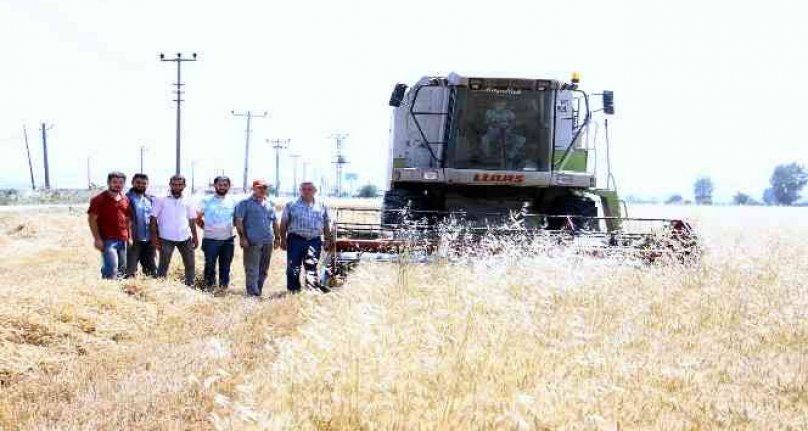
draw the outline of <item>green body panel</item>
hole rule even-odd
[[[404,168],[408,167],[406,165],[407,159],[402,157],[398,157],[393,159],[393,168]]]
[[[605,218],[606,217],[615,217],[619,218],[623,216],[621,213],[620,200],[616,190],[600,189],[592,190],[592,193],[600,197]],[[611,219],[607,219],[606,224],[609,231],[614,231],[620,229],[621,225],[620,220]]]
[[[587,168],[588,154],[586,150],[574,149],[570,151],[568,159],[564,165],[560,166],[558,170],[581,172],[586,172]],[[554,154],[554,164],[559,163],[562,159],[564,154],[564,150],[557,149]]]

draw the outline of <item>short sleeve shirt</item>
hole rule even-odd
[[[282,214],[282,221],[286,224],[288,233],[298,235],[308,239],[318,238],[323,234],[325,226],[330,223],[330,216],[327,206],[323,203],[317,200],[311,203],[307,203],[303,199],[300,199],[287,203]]]
[[[233,237],[233,226],[236,203],[234,199],[227,195],[220,197],[217,195],[212,195],[207,197],[200,202],[199,211],[204,217],[204,237],[209,239],[220,240],[227,240]]]
[[[267,199],[260,200],[250,197],[238,203],[235,210],[235,219],[242,219],[245,234],[250,245],[260,245],[271,244],[274,240],[274,234],[272,226],[276,220],[276,216],[273,203]]]
[[[170,195],[164,197],[156,198],[153,203],[152,214],[157,220],[159,234],[159,238],[171,241],[186,241],[192,237],[189,221],[196,219],[196,209],[189,199],[185,197],[176,198]]]
[[[109,192],[105,191],[91,199],[88,214],[97,215],[97,222],[100,236],[102,240],[120,240],[125,241],[129,239],[130,207],[129,200],[122,193],[115,196],[111,196]]]

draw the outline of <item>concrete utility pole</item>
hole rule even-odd
[[[195,160],[191,162],[191,194],[193,195],[195,192],[195,169],[197,164],[197,160]]]
[[[342,184],[343,166],[348,163],[343,153],[343,147],[345,138],[347,138],[348,134],[334,134],[329,137],[335,140],[336,148],[335,161],[333,162],[335,166],[336,182],[335,188],[336,196],[339,197],[342,195]]]
[[[193,61],[197,61],[197,54],[193,52],[191,58],[183,58],[181,53],[177,53],[175,58],[166,58],[164,53],[160,53],[160,61],[169,62],[175,62],[177,67],[177,81],[173,84],[176,86],[175,93],[177,98],[173,100],[176,102],[176,157],[175,174],[180,175],[181,159],[181,111],[182,93],[183,95],[182,86],[184,85],[181,80],[181,64],[184,62]]]
[[[293,160],[293,182],[291,187],[291,191],[292,195],[295,195],[297,188],[298,183],[299,185],[298,178],[298,161],[301,155],[297,154],[292,154],[288,156]]]
[[[139,148],[139,152],[140,168],[139,172],[144,174],[144,155],[146,151],[146,147],[142,144]]]
[[[310,180],[307,175],[307,171],[309,163],[308,161],[304,160],[302,162],[302,180],[304,181],[308,181]]]
[[[320,185],[320,189],[324,194],[327,192],[327,188],[328,186],[327,181],[325,177],[321,175],[319,178]]]
[[[43,156],[44,168],[45,184],[44,186],[46,190],[50,190],[49,162],[48,159],[47,134],[47,130],[49,130],[54,126],[47,126],[46,123],[41,123],[41,129],[43,148]]]
[[[272,144],[272,147],[275,151],[275,196],[278,197],[280,188],[279,161],[280,159],[280,150],[288,148],[289,143],[291,139],[275,139],[271,140],[267,139],[266,142]]]
[[[87,178],[88,190],[92,190],[91,171],[91,158],[92,157],[88,156],[86,162],[86,170]]]
[[[243,113],[238,113],[231,110],[231,115],[238,117],[246,117],[245,142],[244,173],[243,171],[243,188],[246,193],[248,189],[249,151],[250,137],[252,131],[250,127],[252,117],[253,118],[266,118],[269,114],[265,111],[260,114],[253,113],[252,111],[247,111]]]
[[[31,157],[28,138],[27,129],[25,125],[23,125],[23,132],[26,151],[28,162],[30,177],[32,190],[35,191],[36,189],[34,174],[33,170]]]

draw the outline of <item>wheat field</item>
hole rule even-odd
[[[697,223],[707,251],[700,264],[692,267],[622,265],[587,259],[554,259],[505,254],[467,261],[430,264],[367,264],[360,266],[337,292],[284,296],[283,253],[273,255],[268,295],[262,300],[245,299],[240,252],[234,261],[234,287],[220,298],[184,287],[178,280],[100,281],[99,258],[91,243],[82,208],[1,212],[0,221],[0,430],[234,430],[597,429],[808,429],[808,210],[789,208],[746,208],[638,207],[632,215],[692,217]]]

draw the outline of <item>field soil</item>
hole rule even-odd
[[[509,254],[433,264],[362,264],[337,292],[285,295],[284,254],[278,249],[274,255],[264,299],[245,299],[240,250],[234,261],[233,287],[219,297],[181,285],[179,264],[168,280],[137,279],[115,282],[99,280],[100,259],[93,247],[82,206],[2,211],[0,219],[0,430],[170,430],[247,429],[334,430],[379,429],[808,429],[808,208],[640,206],[630,208],[632,216],[685,216],[695,221],[706,250],[698,265],[632,265],[586,259],[534,257]],[[197,251],[197,271],[201,274],[203,258]]]

